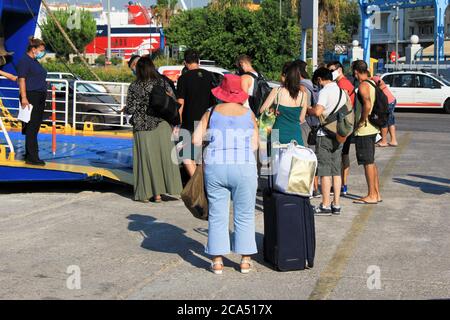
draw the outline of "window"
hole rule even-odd
[[[415,33],[415,28],[416,27],[412,26],[408,29],[410,30],[410,35],[414,35]]]
[[[414,78],[412,74],[395,74],[397,75],[393,75],[392,87],[405,88],[410,88],[414,87]]]
[[[417,75],[416,78],[416,87],[421,88],[427,88],[429,89],[440,88],[441,86],[437,81],[428,76],[422,75]]]
[[[77,92],[82,93],[95,93],[99,92],[99,91],[89,84],[83,83],[77,85]]]
[[[419,33],[422,35],[430,35],[434,34],[434,26],[431,24],[424,24],[419,26]]]
[[[384,79],[382,79],[387,85],[392,86],[392,81],[394,76],[392,75],[388,75],[382,78]]]
[[[63,74],[62,77],[62,79],[71,80],[76,80],[76,79],[73,75],[69,74]]]

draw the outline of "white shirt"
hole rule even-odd
[[[325,85],[319,92],[318,98],[317,105],[320,105],[325,108],[323,114],[325,118],[332,112],[338,103],[340,93],[340,89],[336,83],[337,82],[332,82]],[[343,92],[337,110],[346,104],[346,96]],[[326,136],[325,132],[321,129],[319,129],[316,136]]]
[[[248,90],[247,94],[250,96],[253,96],[254,87],[255,83],[255,79],[252,77],[251,76],[252,80],[251,85]],[[243,106],[247,108],[250,108],[249,102],[247,98]],[[253,74],[257,77],[258,77],[258,73],[254,72],[250,72]]]

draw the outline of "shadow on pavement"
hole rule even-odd
[[[158,221],[157,219],[151,216],[138,214],[132,214],[127,217],[129,221],[128,230],[141,233],[144,239],[141,244],[142,248],[152,251],[179,255],[182,259],[189,263],[193,266],[198,268],[209,269],[210,263],[210,257],[204,251],[204,244],[186,236],[186,231],[176,226],[163,222]],[[225,266],[230,266],[235,264],[224,257],[223,261]],[[204,235],[207,231],[203,229],[196,231]],[[198,257],[203,256],[205,259]]]
[[[418,188],[424,193],[438,195],[447,194],[445,193],[450,193],[450,187],[439,184],[427,182],[420,181],[416,181],[400,178],[394,178],[393,180],[394,182],[417,188]],[[434,181],[438,181],[442,178],[434,177],[430,177],[424,176],[424,179],[426,179]],[[443,179],[446,180],[448,179]]]
[[[258,253],[252,257],[252,259],[261,265],[271,269],[274,270],[274,267],[270,264],[264,260],[264,256],[263,252],[264,246],[264,234],[257,232],[256,235],[256,241]]]
[[[0,183],[0,194],[29,193],[79,193],[85,191],[89,191],[105,193],[115,193],[123,197],[133,199],[133,187],[125,184],[103,181],[94,182],[84,181],[55,181],[53,182],[31,182],[9,183]]]
[[[409,176],[413,177],[422,178],[420,179],[430,180],[436,182],[447,184],[449,184],[450,186],[450,179],[443,178],[441,177],[437,177],[421,175],[413,174],[409,174]]]

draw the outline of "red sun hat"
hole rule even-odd
[[[236,75],[230,74],[226,74],[220,86],[213,89],[211,91],[216,98],[224,102],[233,103],[237,103],[242,104],[249,98],[248,94],[243,91],[241,87],[241,77]]]

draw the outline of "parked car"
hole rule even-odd
[[[70,81],[83,80],[82,78],[77,75],[71,73],[61,72],[48,72],[47,77],[47,79],[59,79],[66,80]],[[100,92],[102,92],[107,93],[107,89],[103,86],[98,84],[92,84],[90,85],[94,87]]]
[[[163,75],[167,76],[169,79],[173,81],[176,86],[178,79],[181,75],[185,66],[181,65],[176,65],[174,66],[163,66],[158,68],[158,72]],[[219,67],[208,65],[200,65],[200,68],[204,69],[211,72],[213,75],[215,81],[218,85],[222,80],[224,75],[229,73],[231,72],[227,70]]]
[[[213,75],[218,86],[222,80],[224,75],[232,73],[232,72],[226,69],[212,65],[214,62],[208,60],[200,60],[200,68],[204,69],[208,71],[212,72]],[[181,75],[185,67],[182,65],[176,65],[174,66],[163,66],[158,69],[158,72],[166,76],[170,79],[176,84],[178,79]],[[280,85],[278,82],[272,81],[268,81],[268,83],[272,88],[277,87]],[[203,61],[203,65],[202,62]]]
[[[77,108],[77,113],[84,113],[76,115],[76,122],[90,122],[100,124],[93,127],[97,130],[109,128],[108,126],[100,125],[105,123],[112,124],[120,124],[120,107],[115,98],[111,95],[98,89],[98,85],[95,86],[89,83],[78,83],[76,96]],[[61,82],[52,82],[50,77],[48,84],[47,105],[46,109],[51,110],[52,103],[51,102],[52,95],[51,88],[54,85],[56,89],[56,111],[66,111],[66,84]],[[69,123],[73,123],[73,112],[74,90],[75,79],[66,79],[69,85],[67,106],[68,112],[68,119]],[[65,117],[64,113],[57,112],[56,115],[57,120],[64,121]],[[51,119],[51,112],[45,112],[44,119]],[[82,128],[82,123],[77,126]],[[126,124],[125,117],[123,122]]]
[[[392,72],[381,75],[381,78],[389,87],[391,91],[397,100],[396,108],[442,108],[446,113],[450,113],[450,82],[442,77],[429,73],[417,71],[399,71],[397,72]]]

